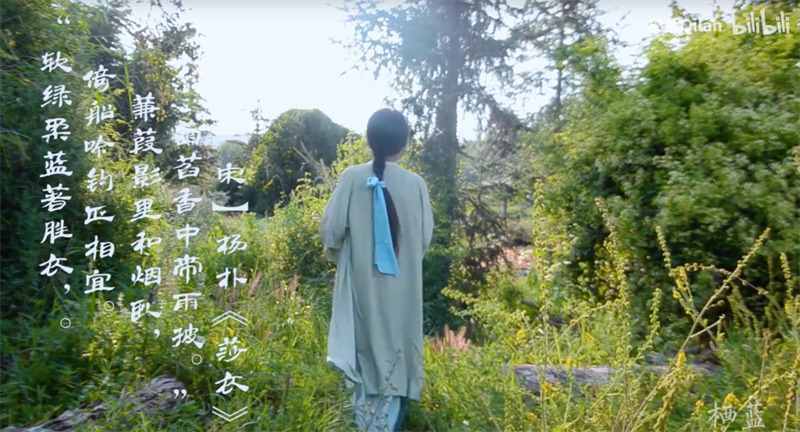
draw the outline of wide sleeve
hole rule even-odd
[[[338,252],[341,248],[348,228],[348,215],[350,199],[352,187],[348,174],[348,170],[345,170],[342,175],[332,195],[325,208],[321,221],[319,233],[323,244],[325,255],[328,261],[337,262]]]
[[[431,204],[427,185],[422,179],[421,184],[421,197],[423,214],[422,223],[423,255],[426,253],[431,243],[433,231],[433,217]]]

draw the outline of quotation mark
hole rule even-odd
[[[186,399],[185,398],[187,395],[187,390],[183,389],[173,389],[173,392],[175,395],[173,399],[177,398],[179,394],[182,394],[182,399]]]

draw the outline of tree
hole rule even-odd
[[[318,110],[291,109],[277,117],[262,136],[253,136],[254,150],[250,156],[246,171],[247,180],[243,193],[250,204],[253,212],[271,214],[275,206],[283,202],[298,185],[300,180],[312,170],[302,155],[307,155],[315,161],[321,161],[328,166],[336,157],[336,147],[348,133],[347,129],[335,123],[326,115]]]
[[[217,168],[225,169],[230,162],[232,168],[245,168],[248,156],[246,143],[235,140],[227,140],[217,148]],[[239,205],[243,186],[234,180],[227,183],[219,182],[216,185],[216,190],[225,192],[228,196],[228,200],[226,205]],[[242,175],[234,175],[234,177],[242,178]],[[241,199],[242,202],[246,202],[246,199]]]
[[[525,15],[515,31],[518,38],[529,43],[531,47],[530,56],[546,60],[547,64],[543,69],[521,74],[526,85],[522,89],[537,88],[541,89],[547,84],[554,93],[550,103],[545,108],[544,113],[556,123],[563,123],[563,107],[565,99],[577,89],[588,71],[585,67],[587,61],[594,55],[604,55],[607,50],[591,49],[597,43],[610,47],[621,44],[612,30],[603,27],[598,18],[603,12],[598,9],[598,0],[547,0],[532,2],[532,12]],[[555,77],[547,77],[548,73],[555,72]]]
[[[552,216],[563,218],[569,234],[575,238],[568,261],[572,262],[573,277],[595,296],[607,295],[592,265],[606,236],[592,199],[602,197],[608,204],[629,255],[630,282],[637,301],[642,306],[653,288],[668,283],[654,226],[663,227],[674,265],[696,262],[732,270],[767,226],[772,229],[770,239],[743,275],[750,284],[741,286],[742,295],[755,301],[756,286],[766,288],[778,296],[786,288],[775,274],[779,252],[787,252],[796,274],[800,240],[797,224],[800,219],[800,178],[791,156],[800,139],[799,77],[795,63],[800,53],[800,40],[792,32],[769,38],[758,35],[734,35],[729,32],[696,32],[681,36],[662,36],[653,40],[647,52],[649,62],[641,72],[620,85],[611,85],[612,79],[590,80],[581,93],[565,103],[566,122],[562,132],[553,136],[552,143],[537,148],[534,159],[537,170],[547,177],[544,184],[544,204]],[[691,276],[697,292],[705,298],[720,276],[710,274]],[[782,9],[767,6],[768,17]]]
[[[0,52],[3,61],[2,78],[2,160],[3,166],[2,199],[2,310],[4,318],[15,318],[35,311],[47,313],[62,295],[65,282],[77,287],[85,284],[86,261],[70,259],[75,269],[69,276],[43,277],[39,266],[52,254],[58,257],[82,257],[94,237],[120,245],[130,241],[148,221],[124,224],[86,226],[81,222],[87,218],[83,205],[103,203],[108,214],[119,214],[117,221],[130,213],[133,193],[120,186],[120,179],[133,171],[129,148],[133,128],[130,101],[133,93],[152,91],[163,110],[152,124],[164,141],[169,141],[173,125],[180,119],[194,118],[201,122],[199,115],[203,110],[192,88],[192,51],[190,42],[193,32],[188,26],[178,30],[173,14],[156,30],[150,28],[134,29],[128,17],[127,2],[118,0],[98,7],[77,3],[34,0],[29,2],[2,2],[3,27]],[[52,214],[42,207],[43,189],[48,183],[70,188],[64,195],[72,197],[62,212]],[[116,176],[114,191],[90,194],[85,184],[86,176],[95,165]],[[67,168],[74,173],[55,180],[39,177],[45,170],[45,154],[63,150]],[[65,117],[71,133],[68,140],[48,143],[42,138],[46,118]],[[46,86],[61,84],[69,91],[72,104],[60,107],[41,105]],[[101,106],[112,105],[116,107],[115,119],[101,125],[87,125],[86,114],[95,100]],[[48,74],[41,70],[43,54],[58,51],[69,60],[70,72]],[[69,225],[70,239],[43,244],[44,224],[62,219]],[[94,263],[99,271],[111,268],[127,274],[136,264],[130,256],[118,252],[112,257]],[[88,71],[97,71],[101,64],[115,77],[109,78],[109,88],[104,92],[88,88],[82,78]],[[84,141],[96,140],[100,133],[106,141],[116,142],[102,157],[102,165],[96,165],[97,156],[84,150]],[[126,30],[141,41],[161,41],[159,48],[141,42],[132,54],[126,56],[118,36]],[[189,73],[179,77],[180,67],[159,68],[159,64],[177,58],[190,53]],[[70,17],[70,24],[58,21],[65,15]],[[80,291],[76,287],[68,296]],[[126,67],[135,62],[139,67]]]
[[[499,155],[483,154],[473,170],[480,171],[487,167],[476,166],[485,161],[513,161],[519,140],[516,136],[527,129],[515,113],[500,102],[501,95],[511,99],[529,90],[530,78],[514,70],[522,64],[545,51],[561,71],[567,58],[575,54],[569,47],[578,46],[586,35],[597,30],[593,2],[586,7],[583,2],[526,2],[518,8],[503,0],[455,1],[415,0],[390,8],[382,7],[373,1],[363,1],[342,8],[349,16],[348,21],[355,25],[355,39],[345,46],[362,55],[357,69],[373,67],[376,76],[384,70],[389,70],[405,111],[412,116],[422,147],[419,163],[430,186],[436,221],[436,231],[431,254],[426,264],[440,276],[425,281],[433,292],[446,285],[461,285],[471,291],[482,284],[489,263],[499,258],[506,235],[506,222],[488,203],[483,188],[471,188],[459,182],[460,151],[456,133],[459,108],[479,116],[489,144],[487,151]],[[566,93],[566,76],[559,71],[557,85],[565,88],[558,93],[557,107]],[[515,163],[507,172],[513,179],[521,175],[522,167]],[[491,89],[490,80],[502,86],[505,93]],[[560,30],[555,48],[551,34],[554,29]],[[451,269],[458,270],[451,279]]]
[[[521,48],[511,36],[508,21],[524,13],[524,8],[512,7],[504,0],[454,1],[413,0],[391,8],[384,8],[375,1],[359,1],[341,8],[355,27],[355,38],[344,45],[362,56],[356,69],[374,68],[375,77],[385,70],[392,75],[395,89],[401,96],[402,108],[414,125],[412,137],[422,143],[421,153],[413,155],[412,162],[422,170],[431,191],[436,228],[426,267],[431,270],[425,281],[427,306],[436,303],[434,315],[441,321],[447,314],[447,308],[439,294],[440,289],[450,283],[450,274],[457,248],[464,248],[461,255],[468,255],[465,266],[480,268],[481,253],[462,244],[456,239],[466,234],[459,231],[470,218],[469,206],[459,200],[458,184],[459,170],[457,127],[459,105],[469,112],[482,114],[488,128],[513,129],[521,126],[515,115],[503,107],[484,80],[488,75],[503,83],[511,82],[513,74],[511,59]],[[491,262],[497,255],[497,248],[492,247],[486,260]],[[429,323],[431,327],[441,325],[442,321]],[[474,279],[471,272],[462,279]]]
[[[366,68],[368,63],[375,66],[375,76],[386,68],[393,75],[395,88],[402,96],[403,109],[415,119],[416,132],[423,143],[422,166],[429,180],[439,214],[438,221],[441,232],[448,233],[451,221],[458,219],[460,209],[455,195],[458,172],[457,156],[459,149],[456,131],[459,102],[469,111],[482,113],[488,110],[490,119],[496,123],[513,120],[481,81],[482,77],[491,74],[503,82],[509,82],[513,71],[509,63],[512,56],[520,48],[511,37],[502,37],[502,33],[510,30],[505,21],[525,11],[511,6],[504,1],[479,1],[475,2],[415,0],[384,10],[374,1],[361,1],[341,9],[348,14],[348,22],[355,24],[355,40],[344,45],[354,51],[362,53],[361,63],[354,68]]]
[[[219,154],[217,167],[225,167],[228,162],[234,165],[234,166],[243,164],[247,160],[245,159],[246,151],[246,143],[236,140],[227,140],[219,146],[217,150]]]

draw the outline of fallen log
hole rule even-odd
[[[178,403],[173,390],[185,390],[185,385],[170,375],[159,375],[152,380],[144,387],[131,393],[123,393],[117,403],[133,405],[130,414],[141,412],[150,413],[161,410],[168,410],[172,408]],[[65,411],[57,418],[24,428],[18,428],[11,426],[4,428],[0,432],[74,432],[76,427],[105,415],[109,410],[109,406],[102,402],[96,402],[84,408]]]
[[[542,378],[542,371],[544,371],[545,381],[549,384],[562,387],[570,382],[570,375],[576,387],[576,392],[580,392],[585,388],[597,388],[611,381],[616,373],[616,369],[608,366],[598,366],[566,368],[559,366],[544,366],[524,364],[514,366],[515,375],[519,383],[534,395],[539,395]],[[635,366],[634,373],[650,372],[659,375],[663,375],[669,370],[669,366],[648,366]],[[689,366],[694,368],[695,372],[702,375],[712,375],[716,368],[712,365],[693,364]],[[503,366],[500,374],[506,374],[508,367]]]

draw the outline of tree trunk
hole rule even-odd
[[[431,194],[440,212],[437,228],[449,233],[449,226],[440,227],[441,223],[449,223],[457,217],[458,205],[456,194],[458,140],[457,136],[458,104],[461,93],[459,86],[459,76],[464,63],[464,55],[460,46],[462,37],[460,33],[463,5],[456,1],[437,2],[432,2],[431,6],[439,15],[439,20],[442,24],[440,39],[446,47],[445,56],[445,70],[441,80],[440,94],[441,102],[436,108],[435,129],[432,139],[425,143],[424,156],[426,176],[431,184]]]

